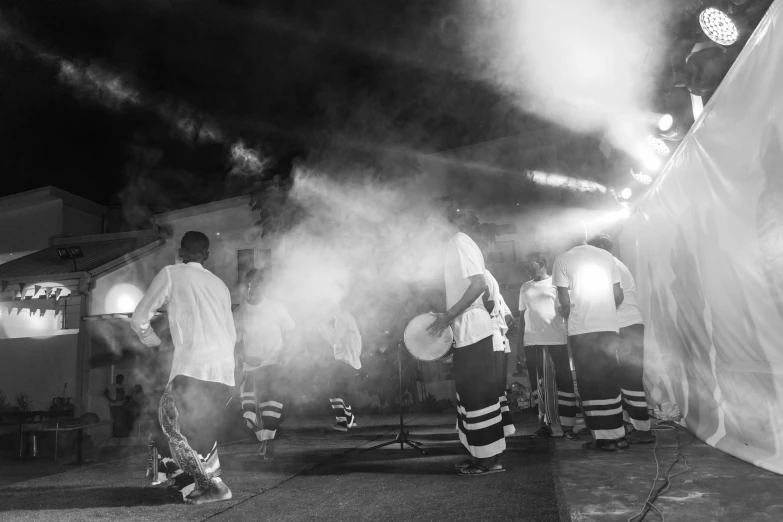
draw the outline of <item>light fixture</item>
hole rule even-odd
[[[647,139],[648,143],[653,150],[660,156],[668,156],[671,152],[669,147],[662,140],[651,135],[648,135]]]
[[[674,123],[674,117],[670,114],[663,114],[660,118],[658,122],[658,127],[660,131],[664,132],[669,131],[672,127]]]
[[[68,247],[59,247],[56,249],[58,255],[61,260],[72,259],[74,264],[74,272],[78,272],[76,260],[78,258],[84,257],[82,250],[79,246],[72,246]]]
[[[631,198],[632,194],[632,192],[630,188],[626,188],[622,190],[621,195],[622,198],[626,199],[626,200]]]
[[[630,173],[635,180],[644,185],[650,185],[652,182],[652,178],[648,175],[641,172],[637,173],[631,168]]]
[[[699,22],[704,33],[713,41],[721,45],[729,46],[733,44],[737,41],[739,34],[737,26],[728,14],[714,7],[708,7],[701,12],[699,16]]]
[[[644,158],[644,164],[645,168],[652,171],[656,171],[660,169],[662,165],[661,161],[658,157],[651,154]]]

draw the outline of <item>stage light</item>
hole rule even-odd
[[[632,192],[630,188],[624,188],[621,193],[621,197],[625,199],[630,199],[632,195]]]
[[[671,129],[674,123],[674,117],[670,114],[665,114],[660,117],[658,123],[658,127],[660,131],[665,132]]]
[[[661,160],[657,156],[649,155],[644,158],[644,165],[648,170],[655,171],[659,170],[661,168],[662,164]]]
[[[132,313],[142,298],[144,293],[132,284],[122,283],[112,287],[106,295],[104,306],[105,309],[103,313]]]
[[[635,180],[642,184],[646,185],[650,185],[652,182],[652,178],[648,175],[641,172],[637,173],[631,168],[630,173]]]
[[[739,34],[737,26],[727,13],[713,7],[708,7],[701,12],[699,16],[699,21],[702,29],[707,36],[713,41],[721,45],[731,45],[737,41]]]
[[[669,155],[671,151],[667,145],[662,140],[651,135],[648,135],[647,139],[648,143],[653,150],[659,155],[664,157]]]

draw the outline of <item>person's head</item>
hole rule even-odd
[[[181,241],[179,252],[180,257],[184,263],[194,262],[202,264],[209,258],[209,240],[205,234],[197,231],[187,231],[184,235]]]
[[[539,280],[546,278],[548,275],[547,267],[548,261],[545,255],[540,252],[532,252],[526,256],[526,267],[530,275],[534,277],[534,279]]]
[[[588,242],[589,245],[605,250],[611,254],[613,250],[613,241],[609,235],[604,233],[599,233]]]
[[[141,385],[139,384],[133,385],[132,392],[137,394],[141,394],[143,393],[143,389]]]
[[[115,383],[118,385],[122,385],[124,381],[124,375],[122,374],[118,374],[115,378]]]
[[[245,278],[248,294],[248,300],[255,302],[259,301],[262,297],[265,278],[265,271],[258,269],[251,269],[246,273]]]

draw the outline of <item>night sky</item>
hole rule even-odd
[[[226,182],[228,145],[240,139],[285,163],[295,156],[307,157],[325,148],[370,151],[391,147],[427,153],[513,134],[530,119],[505,102],[498,92],[465,75],[458,47],[459,29],[449,16],[449,1],[331,1],[328,10],[304,0],[255,2],[233,1],[3,1],[0,53],[0,107],[0,161],[4,182],[0,190],[4,195],[51,184],[106,204],[134,204],[163,209],[203,202],[231,194]],[[144,104],[117,104],[62,80],[58,63],[47,56],[114,73],[144,95]],[[227,136],[222,143],[193,143],[150,107],[163,104],[213,121]]]

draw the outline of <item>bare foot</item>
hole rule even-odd
[[[196,505],[229,500],[232,498],[232,491],[222,482],[216,482],[204,491],[195,491],[189,495],[186,499],[188,502]]]

